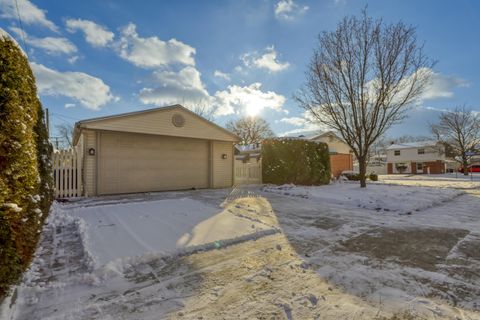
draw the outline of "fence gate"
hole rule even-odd
[[[81,157],[77,155],[76,151],[72,149],[67,150],[57,150],[52,154],[53,174],[54,184],[55,190],[54,194],[55,198],[77,197],[82,195],[82,174]]]
[[[234,165],[234,172],[235,174],[234,179],[235,185],[242,184],[262,184],[262,164],[261,160],[257,162],[255,159],[253,163],[247,162],[244,163],[242,160],[235,160]]]

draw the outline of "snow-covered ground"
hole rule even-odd
[[[434,174],[428,175],[424,174],[416,175],[379,175],[379,183],[385,183],[402,185],[419,186],[442,188],[471,189],[476,189],[480,188],[480,173],[474,173],[467,176],[460,173],[449,173],[445,174]]]
[[[272,186],[265,186],[263,191],[277,193],[285,195],[312,199],[316,202],[321,202],[348,208],[361,208],[379,211],[380,212],[394,212],[404,214],[412,214],[412,212],[422,210],[443,203],[461,195],[464,192],[452,189],[445,189],[441,190],[434,188],[411,188],[400,186],[393,186],[382,184],[371,184],[366,188],[359,188],[358,183],[346,182],[323,186],[296,186],[292,185]]]
[[[97,198],[54,206],[31,268],[11,298],[2,305],[4,319],[239,319],[389,319],[395,315],[410,315],[412,319],[480,319],[480,191],[475,189],[453,190],[444,186],[437,188],[392,185],[379,182],[361,190],[356,182],[317,187],[247,187],[230,190],[205,190]]]

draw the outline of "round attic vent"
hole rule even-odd
[[[172,117],[172,122],[174,126],[179,127],[183,127],[185,123],[185,119],[182,115],[178,114],[174,114]]]

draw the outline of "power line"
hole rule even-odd
[[[20,26],[20,27],[22,31],[21,37],[25,48],[25,53],[27,56],[28,58],[28,50],[25,38],[25,34],[26,34],[24,30],[23,25],[20,14],[18,5],[18,1],[16,0],[15,0],[15,4],[18,18]]]

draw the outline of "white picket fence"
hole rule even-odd
[[[235,185],[244,184],[262,184],[262,165],[261,160],[257,162],[256,160],[249,162],[244,163],[242,160],[235,160],[234,165],[234,174],[235,172],[234,179]]]
[[[82,195],[82,174],[81,157],[72,149],[67,150],[56,150],[52,155],[53,175],[55,190],[54,192],[55,198],[77,197]]]

